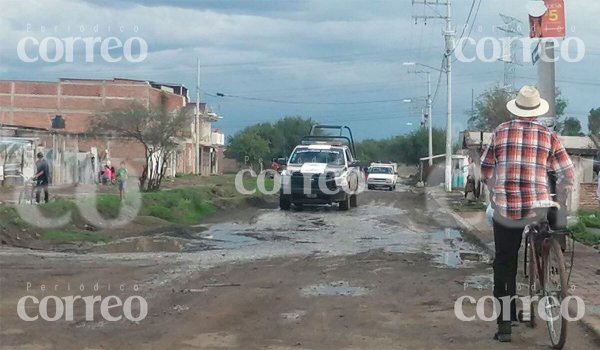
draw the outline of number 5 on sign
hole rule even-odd
[[[542,31],[542,37],[547,38],[551,37],[558,38],[562,38],[566,36],[566,25],[564,5],[564,0],[544,0],[544,3],[547,9],[548,9],[546,13],[542,18],[542,23],[541,27]]]

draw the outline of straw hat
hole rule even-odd
[[[547,113],[549,109],[549,105],[547,101],[541,98],[538,90],[532,86],[523,86],[520,90],[516,98],[508,102],[506,106],[509,112],[518,117],[527,118],[535,118],[543,115]]]

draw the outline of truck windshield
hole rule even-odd
[[[369,173],[378,174],[392,174],[392,168],[388,167],[372,167],[370,168],[369,169]]]
[[[343,154],[341,149],[320,149],[298,148],[291,156],[290,160],[290,164],[318,163],[324,163],[330,165],[337,165],[341,166],[345,165],[344,158]]]

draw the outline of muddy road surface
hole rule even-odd
[[[316,207],[286,212],[275,209],[255,209],[249,213],[222,215],[187,232],[166,232],[150,236],[123,239],[73,252],[51,252],[6,248],[0,249],[0,344],[2,349],[417,349],[548,349],[549,340],[543,323],[533,330],[521,325],[514,327],[512,344],[500,344],[492,340],[496,323],[477,320],[462,323],[455,315],[455,301],[461,296],[470,295],[476,298],[492,294],[490,259],[459,232],[444,211],[422,192],[404,187],[394,192],[368,191],[361,195],[358,208],[342,213],[334,207]],[[576,324],[570,324],[567,349],[592,349],[600,346],[592,337]],[[464,314],[475,315],[475,306],[465,303]]]

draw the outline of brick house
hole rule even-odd
[[[85,135],[92,117],[100,112],[126,107],[134,102],[146,106],[163,106],[169,111],[175,111],[187,107],[189,101],[187,88],[183,85],[169,84],[147,81],[115,78],[111,80],[73,79],[61,79],[57,82],[0,81],[0,127],[22,128],[21,136],[34,136],[39,138],[41,146],[47,149],[57,148],[57,138],[58,142],[73,151],[85,153],[94,153],[97,160],[110,158],[114,164],[124,160],[136,171],[141,171],[144,159],[144,148],[138,141],[115,137],[96,138]],[[194,134],[192,121],[189,137],[180,138],[180,148],[169,166],[171,176],[177,172],[186,173],[194,173]],[[58,131],[51,128],[52,120],[60,114],[65,123],[64,129]],[[192,164],[182,161],[192,159]],[[211,137],[209,124],[208,138]],[[70,142],[65,141],[68,136]]]

